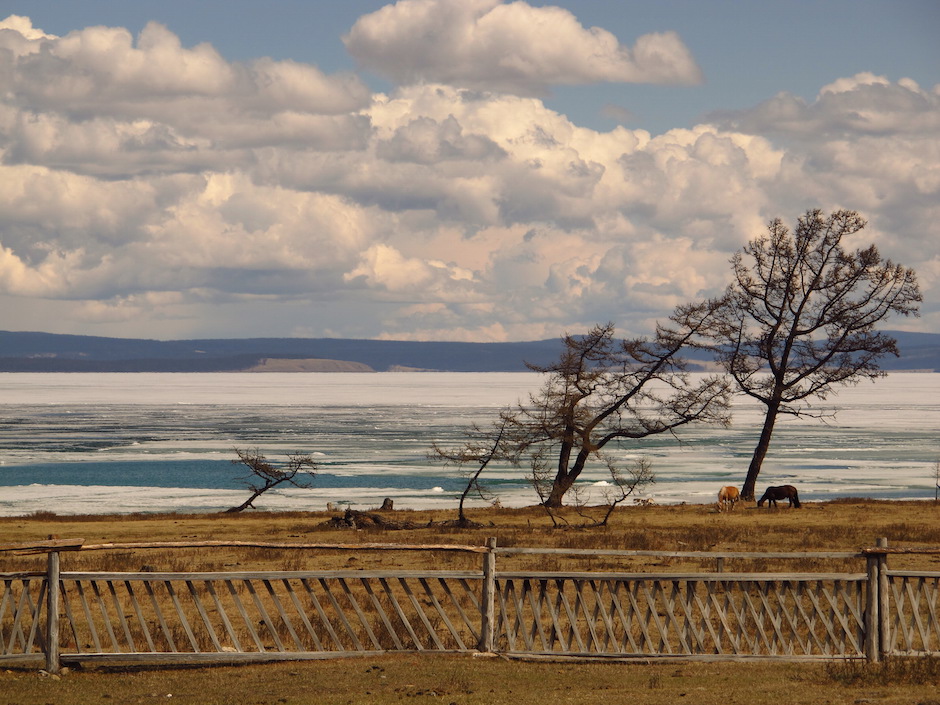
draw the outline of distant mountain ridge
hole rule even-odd
[[[335,362],[356,363],[346,369],[381,371],[411,369],[434,371],[472,372],[525,371],[527,362],[543,366],[557,359],[562,349],[561,338],[537,341],[500,343],[429,342],[322,338],[265,338],[176,340],[166,341],[27,332],[0,331],[0,372],[226,372],[263,368],[275,360],[294,360],[295,364],[279,363],[277,369],[308,371],[317,367],[335,369]],[[901,357],[883,359],[881,368],[891,371],[940,371],[940,334],[884,331],[898,340]],[[688,358],[704,363],[710,359],[705,353],[691,352]]]
[[[70,371],[105,372],[156,371],[177,372],[240,371],[263,366],[265,360],[308,360],[317,359],[357,363],[376,371],[402,368],[439,371],[524,371],[526,362],[546,364],[556,358],[561,350],[561,339],[512,343],[421,342],[322,338],[269,338],[176,340],[166,341],[23,332],[0,332],[0,371]]]

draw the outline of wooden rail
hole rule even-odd
[[[548,657],[733,659],[756,658],[811,659],[847,658],[877,660],[888,654],[934,654],[940,652],[940,572],[888,570],[887,555],[915,551],[879,546],[854,552],[679,552],[498,547],[492,538],[484,546],[296,543],[218,541],[85,544],[82,539],[54,539],[30,544],[2,544],[0,550],[16,554],[48,553],[47,570],[0,573],[0,662],[41,662],[52,673],[65,661],[119,661],[236,662],[316,658],[391,651],[494,652],[514,656]],[[60,571],[59,552],[220,547],[355,551],[456,551],[481,555],[480,570],[363,570],[168,572]],[[572,554],[584,557],[649,557],[714,559],[716,571],[647,572],[497,570],[499,556]],[[857,559],[866,569],[853,572],[723,572],[725,559]],[[940,548],[915,552],[940,554]]]

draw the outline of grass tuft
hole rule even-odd
[[[900,686],[940,685],[940,658],[926,656],[924,657],[893,657],[879,663],[869,663],[858,661],[834,661],[826,663],[825,672],[827,679],[847,686]]]

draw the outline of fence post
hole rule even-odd
[[[890,634],[890,613],[889,604],[890,596],[887,570],[887,553],[878,555],[878,564],[879,586],[878,592],[879,598],[879,648],[881,656],[886,656],[889,652],[891,643]],[[883,537],[877,539],[877,547],[882,548],[888,548],[888,539]]]
[[[48,553],[47,562],[47,594],[46,617],[47,621],[46,630],[46,671],[50,673],[58,673],[60,669],[59,634],[60,573],[60,556],[58,551],[53,550]]]
[[[866,606],[865,621],[865,657],[870,662],[879,662],[883,654],[887,652],[888,640],[888,617],[886,561],[886,554],[878,552],[866,554],[867,572]],[[887,548],[887,538],[878,538],[875,545],[879,548]]]
[[[485,653],[492,653],[494,649],[496,587],[496,555],[495,551],[497,542],[495,536],[487,539],[487,550],[483,555],[483,591],[481,603],[481,636],[479,650]]]
[[[879,585],[879,578],[878,571],[879,567],[877,554],[866,554],[867,581],[866,592],[865,633],[864,647],[866,659],[870,662],[878,662],[880,651],[878,641],[878,636],[880,632],[880,622],[878,611],[880,604],[878,597]]]

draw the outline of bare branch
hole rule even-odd
[[[496,501],[495,495],[488,490],[480,478],[491,462],[504,460],[516,463],[515,449],[506,442],[509,427],[512,423],[510,411],[506,410],[501,413],[498,421],[489,429],[481,429],[476,423],[469,428],[467,440],[458,448],[446,449],[433,443],[429,459],[441,461],[446,465],[456,466],[465,476],[467,482],[459,499],[458,512],[458,526],[467,527],[471,524],[465,514],[465,503],[468,497],[473,495],[492,503]]]
[[[244,465],[250,472],[241,482],[252,492],[249,498],[240,505],[227,509],[227,513],[240,512],[249,507],[253,507],[253,503],[260,495],[277,486],[286,483],[299,488],[310,488],[318,470],[318,466],[309,454],[293,453],[288,454],[286,463],[282,467],[273,466],[257,448],[245,450],[234,448],[237,458],[231,463]]]
[[[889,315],[916,315],[921,297],[914,271],[881,258],[874,245],[851,252],[843,244],[867,225],[855,211],[837,210],[827,217],[818,208],[801,215],[792,234],[779,219],[769,222],[766,235],[753,240],[732,258],[733,279],[724,296],[715,302],[714,315],[703,334],[740,391],[767,406],[764,426],[741,493],[745,499],[753,499],[754,486],[769,445],[777,414],[813,415],[808,406],[810,398],[824,399],[838,387],[883,375],[878,362],[886,355],[898,355],[896,341],[873,328]]]
[[[679,353],[685,348],[700,344],[703,332],[712,325],[717,306],[716,301],[678,308],[667,325],[659,325],[654,339],[615,340],[613,324],[598,325],[584,336],[564,336],[564,351],[556,364],[530,367],[546,375],[542,388],[508,414],[507,443],[514,447],[516,457],[529,456],[532,463],[531,479],[542,504],[557,508],[591,461],[602,460],[605,447],[662,433],[670,433],[687,424],[701,422],[727,425],[729,421],[730,384],[723,377],[711,376],[693,381],[686,372],[686,363]],[[549,469],[549,457],[555,466]]]

